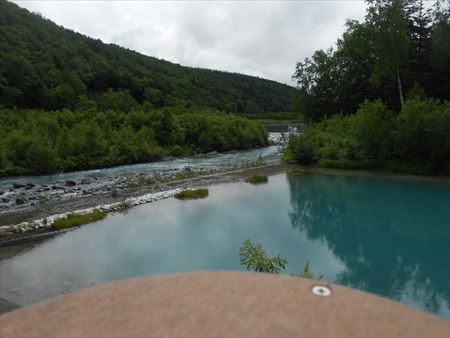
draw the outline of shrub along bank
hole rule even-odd
[[[305,164],[317,163],[319,166],[348,169],[380,169],[388,171],[415,174],[442,175],[450,175],[450,102],[417,97],[407,100],[399,113],[395,114],[384,105],[380,100],[366,101],[361,104],[356,114],[348,116],[338,115],[324,119],[320,122],[311,124],[302,134],[291,136],[284,152],[284,158],[289,161]]]
[[[214,151],[240,150],[268,145],[267,132],[260,124],[237,116],[206,108],[168,108],[152,111],[137,110],[126,113],[117,111],[99,111],[93,110],[73,111],[67,110],[47,111],[4,109],[0,109],[0,175],[29,174],[43,174],[57,172],[99,168],[117,165],[154,161],[168,155],[177,156]]]

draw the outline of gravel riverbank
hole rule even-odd
[[[172,176],[173,181],[164,182],[153,182],[147,177],[141,175],[135,178],[137,183],[124,186],[119,190],[106,189],[88,194],[83,194],[43,203],[31,204],[18,209],[14,208],[8,212],[0,213],[0,232],[4,233],[0,238],[0,244],[16,243],[25,238],[29,238],[39,233],[53,232],[50,226],[55,219],[62,217],[71,212],[86,213],[98,208],[108,212],[122,211],[122,209],[171,197],[182,189],[204,186],[241,180],[255,172],[264,172],[269,174],[279,172],[283,168],[279,165],[273,166],[261,166],[253,168],[242,169],[217,173],[189,173],[194,177],[183,179],[176,179],[187,175],[183,174]],[[41,190],[35,187],[29,189],[21,187],[24,191]]]

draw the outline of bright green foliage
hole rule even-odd
[[[254,174],[248,177],[247,177],[245,181],[248,183],[254,184],[254,185],[267,183],[268,181],[268,176],[264,174]]]
[[[130,112],[140,106],[145,112],[169,106],[194,107],[209,107],[236,114],[264,114],[291,110],[294,88],[280,83],[251,76],[182,66],[152,57],[146,56],[119,46],[102,42],[58,26],[54,23],[4,0],[0,0],[0,104],[9,107],[54,110],[66,108],[70,109]]]
[[[52,225],[52,230],[58,230],[75,227],[84,224],[100,220],[106,217],[107,213],[104,211],[96,209],[91,212],[84,214],[79,214],[71,213],[66,216],[62,218],[57,219]]]
[[[321,280],[323,277],[323,275],[316,275],[312,272],[309,269],[309,262],[307,262],[301,272],[296,274],[292,274],[292,276],[297,277],[299,277],[308,279]]]
[[[271,258],[264,250],[261,244],[257,243],[253,243],[248,239],[244,241],[244,242],[239,250],[240,260],[240,264],[246,266],[246,269],[257,272],[262,272],[279,274],[282,269],[283,271],[288,263],[287,260],[278,255]]]
[[[160,159],[166,155],[178,156],[189,154],[209,152],[214,150],[221,151],[245,149],[264,146],[268,144],[266,131],[259,123],[211,109],[203,108],[184,109],[180,108],[170,108],[148,112],[141,110],[133,110],[127,114],[119,111],[78,111],[63,110],[48,112],[29,110],[0,109],[0,175],[27,173],[47,173],[61,171],[77,170],[152,161]]]
[[[184,190],[180,192],[175,195],[175,198],[182,200],[193,199],[199,199],[208,197],[209,193],[208,189],[196,189],[194,190]]]
[[[271,258],[259,243],[253,243],[248,239],[244,241],[239,251],[240,259],[240,264],[245,266],[248,271],[262,272],[269,273],[279,274],[281,270],[285,270],[288,261],[279,255],[275,256]],[[307,262],[304,267],[303,271],[297,274],[292,274],[292,276],[319,280],[323,278],[323,275],[314,275],[309,269],[309,262]]]
[[[311,164],[313,161],[313,150],[312,146],[304,134],[301,134],[296,137],[289,137],[286,147],[283,152],[284,157],[286,161],[291,162],[297,162],[303,164]]]
[[[379,100],[364,102],[355,115],[349,116],[336,115],[319,123],[310,125],[305,134],[292,136],[285,151],[285,158],[299,162],[303,161],[301,149],[305,147],[305,143],[313,149],[313,158],[320,166],[349,169],[374,168],[414,174],[437,174],[450,175],[450,102],[443,102],[433,99],[422,99],[416,95],[414,99],[406,101],[398,116],[394,114]]]

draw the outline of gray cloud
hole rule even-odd
[[[336,1],[208,2],[132,1],[25,1],[15,0],[20,6],[39,13],[60,25],[106,42],[111,42],[150,55],[185,65],[238,72],[267,78],[291,84],[290,78],[294,70],[295,63],[309,56],[317,49],[325,49],[334,44],[343,31],[346,18],[362,19],[365,6],[364,1]]]

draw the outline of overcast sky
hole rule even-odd
[[[296,62],[308,57],[317,49],[325,49],[334,44],[336,40],[342,33],[347,18],[362,19],[365,12],[365,5],[363,1],[249,1],[245,2],[167,1],[67,1],[13,0],[20,6],[39,13],[60,25],[106,42],[111,42],[153,56],[184,65],[224,70],[259,76],[290,84]]]

